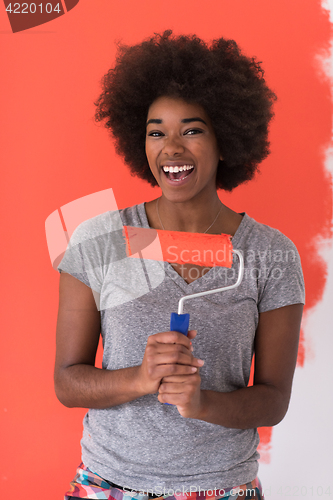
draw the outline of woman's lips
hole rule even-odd
[[[171,185],[175,185],[179,186],[184,184],[190,176],[194,170],[194,165],[188,164],[181,164],[177,165],[163,165],[162,169],[164,173],[167,182]]]

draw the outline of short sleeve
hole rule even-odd
[[[65,253],[63,258],[60,263],[57,269],[59,273],[64,272],[70,274],[91,288],[90,281],[88,275],[85,270],[83,254],[80,244],[75,247],[68,246]]]
[[[261,275],[259,279],[259,285],[258,308],[259,312],[263,312],[298,303],[305,304],[305,292],[304,281],[300,258],[299,254],[296,247],[292,241],[277,230],[265,255],[262,260]]]
[[[81,281],[92,289],[98,310],[106,310],[134,300],[148,293],[150,289],[158,287],[165,277],[164,268],[158,261],[146,259],[138,252],[134,255],[128,256],[127,245],[120,213],[115,211],[100,215],[84,222],[77,227],[73,233],[64,256],[57,269],[70,274]]]
[[[63,258],[60,263],[57,269],[61,274],[62,271],[70,274],[81,281],[88,286],[94,291],[100,293],[102,287],[105,271],[111,260],[117,260],[123,258],[126,254],[126,249],[124,239],[122,233],[122,224],[118,212],[107,212],[91,219],[85,221],[78,226],[73,233]]]

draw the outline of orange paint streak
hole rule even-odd
[[[231,268],[232,264],[232,247],[230,235],[224,234],[214,235],[199,233],[194,233],[175,231],[158,230],[147,228],[124,226],[124,234],[127,246],[127,252],[128,256],[141,257],[141,251],[145,249],[144,259],[145,258],[173,263],[186,264],[192,264],[211,267],[218,266]],[[154,245],[151,251],[149,251],[150,245],[155,241],[157,237],[160,245]]]

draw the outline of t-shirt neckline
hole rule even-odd
[[[214,267],[209,270],[205,275],[198,278],[191,283],[187,283],[181,275],[174,269],[170,263],[164,261],[164,269],[166,273],[184,289],[188,290],[189,288],[193,288],[199,284],[199,285],[209,278],[211,274],[214,274]],[[237,249],[237,245],[240,240],[245,228],[248,224],[251,219],[245,212],[241,213],[243,217],[232,239],[233,248]],[[150,228],[145,207],[145,202],[137,205],[137,211],[142,227],[146,228]]]

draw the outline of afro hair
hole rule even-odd
[[[222,38],[213,41],[210,46],[196,36],[173,36],[172,31],[168,30],[161,34],[157,34],[139,44],[132,46],[119,45],[116,65],[102,78],[102,92],[95,103],[97,107],[95,117],[96,122],[105,121],[105,125],[115,141],[117,151],[129,166],[133,174],[156,186],[156,181],[150,170],[145,153],[146,121],[149,107],[158,97],[165,96],[180,98],[187,102],[201,105],[211,119],[223,160],[219,161],[216,183],[218,188],[230,191],[240,184],[253,178],[259,164],[269,154],[268,125],[273,115],[272,105],[277,96],[268,88],[264,79],[264,71],[256,60],[243,55],[235,41]]]

